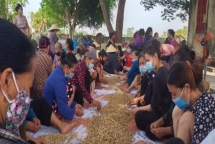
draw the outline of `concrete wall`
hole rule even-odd
[[[196,36],[201,39],[203,39],[205,35],[204,33],[195,33],[196,28],[197,12],[198,1],[196,0],[190,0],[191,4],[189,18],[189,22],[188,27],[189,25],[188,34],[188,45],[195,51],[197,56],[202,56],[202,51],[203,47],[198,43],[194,40],[195,35]],[[215,57],[215,15],[215,0],[208,0],[208,9],[207,28],[207,32],[212,32],[214,36],[214,38],[208,42],[208,45],[210,49],[210,55],[213,57]]]
[[[209,32],[213,33],[214,36],[213,39],[208,42],[209,49],[210,51],[210,55],[214,57],[215,57],[215,0],[209,0],[209,4],[208,15],[208,19],[207,28],[208,26],[207,32]]]

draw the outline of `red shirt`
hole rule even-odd
[[[132,58],[131,58],[129,53],[126,53],[125,56],[126,63],[125,66],[127,67],[131,67],[133,63],[132,60]]]
[[[86,74],[88,70],[88,68],[86,66],[84,61],[80,61],[77,66],[77,68],[74,74],[74,75],[70,81],[71,83],[77,87],[77,85],[79,85],[82,91],[83,97],[91,104],[93,101],[93,99],[87,90],[85,84],[85,80]]]

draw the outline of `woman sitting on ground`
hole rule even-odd
[[[52,68],[52,71],[58,66],[60,65],[60,57],[63,51],[62,50],[62,44],[58,42],[55,44],[55,54]]]
[[[117,50],[117,52],[120,60],[120,71],[123,71],[123,67],[125,66],[125,62],[123,58],[123,60],[120,59],[120,57],[123,57],[124,53],[123,54],[122,48],[119,44],[117,47],[118,52]]]
[[[151,94],[146,94],[147,90],[147,88],[150,89],[149,87],[152,87],[152,81],[156,74],[156,72],[150,68],[149,63],[146,63],[145,60],[144,56],[144,52],[142,52],[139,56],[139,67],[141,75],[140,89],[139,90],[140,96],[137,96],[138,92],[136,95],[134,99],[129,102],[129,105],[136,105],[140,107],[141,106],[143,106],[147,104],[148,103],[150,103],[150,98],[146,97]],[[129,88],[127,89],[131,90],[129,85]],[[150,90],[147,91],[150,92]]]
[[[112,45],[111,45],[107,48],[106,52],[108,53],[108,59],[104,66],[103,70],[104,68],[104,72],[105,70],[107,73],[114,74],[118,74],[119,70],[120,67],[119,62],[117,51],[117,49]]]
[[[73,77],[68,81],[71,82],[75,87],[76,85],[75,101],[84,107],[95,106],[96,106],[98,110],[101,108],[101,103],[95,100],[91,97],[91,83],[95,80],[97,76],[97,72],[92,70],[90,74],[90,70],[94,69],[94,64],[95,60],[94,54],[91,54],[90,51],[86,53],[83,60],[78,63],[77,68],[75,72]]]
[[[207,93],[203,93],[198,90],[197,86],[202,80],[202,71],[203,73],[202,67],[196,64],[194,65],[189,65],[186,63],[177,63],[173,65],[170,71],[167,79],[167,83],[169,91],[171,92],[173,101],[176,105],[173,111],[173,119],[174,133],[175,137],[182,139],[185,144],[194,144],[201,143],[204,139],[215,127],[215,112],[214,114],[215,108],[215,99],[211,95]]]
[[[126,80],[126,85],[122,87],[122,90],[127,89],[132,83],[136,76],[140,74],[139,67],[138,58],[139,52],[140,54],[139,50],[136,50],[136,49],[132,51],[132,58],[133,64],[129,71],[128,72],[125,76],[120,76],[121,81],[122,80]]]
[[[172,112],[175,105],[173,101],[168,111],[159,119],[151,124],[149,124],[145,130],[146,135],[152,140],[165,139],[173,137],[174,133],[173,134],[173,129]],[[192,64],[194,59],[195,59],[195,52],[191,50],[186,46],[184,46],[184,47],[178,50],[173,56],[173,64],[177,63],[178,62],[186,62],[190,64]]]
[[[76,89],[73,85],[68,85],[68,80],[72,78],[77,67],[77,61],[74,55],[70,53],[67,54],[63,53],[60,60],[61,62],[61,66],[57,67],[50,76],[47,80],[44,89],[43,97],[48,103],[51,108],[52,106],[52,110],[58,117],[59,118],[63,120],[67,120],[72,121],[74,115],[81,116],[83,115],[83,111],[81,105],[76,103],[75,100],[81,98],[80,96],[76,98],[74,95]],[[72,89],[72,93],[67,94],[67,91]]]
[[[167,69],[161,62],[161,58],[159,49],[158,44],[155,40],[153,43],[146,48],[144,52],[145,54],[145,59],[147,63],[148,61],[148,69],[156,70],[156,74],[154,78],[153,77],[152,86],[150,87],[148,86],[146,91],[147,91],[145,95],[147,98],[149,98],[149,102],[145,102],[145,106],[139,107],[132,110],[132,113],[135,114],[135,118],[136,124],[139,130],[145,130],[146,127],[151,123],[155,121],[161,117],[169,108],[171,104],[172,100],[171,99],[171,95],[167,87],[166,83],[166,79],[168,74],[168,70]],[[148,96],[146,96],[147,93]]]
[[[125,66],[122,68],[126,71],[130,71],[129,70],[131,67],[133,63],[131,53],[132,55],[133,47],[130,43],[127,48],[127,53],[122,56],[118,57],[121,59],[119,60],[125,60]]]
[[[30,105],[31,107],[29,110],[25,120],[24,121],[26,131],[28,131],[34,133],[38,132],[38,131],[41,127],[41,125],[49,126],[53,125],[59,129],[61,134],[66,134],[71,131],[74,127],[76,123],[77,122],[65,122],[61,121],[53,111],[52,109],[44,98],[40,98],[33,100]],[[28,139],[34,141],[36,144],[38,140],[34,138],[29,135],[27,135],[27,137]]]
[[[30,105],[30,88],[32,84],[36,67],[35,50],[33,46],[27,37],[14,25],[8,21],[0,18],[0,83],[0,129],[0,143],[9,143],[7,144],[16,143],[26,143],[26,135],[24,127],[23,122],[28,112]],[[43,143],[42,139],[38,138],[38,143]]]
[[[98,79],[97,82],[96,87],[99,87],[101,83],[108,84],[109,83],[107,79],[105,78],[104,77],[103,66],[101,65],[99,60],[97,59],[95,59],[95,65],[94,63],[95,67],[94,65],[96,71],[98,72],[98,77],[97,75]]]

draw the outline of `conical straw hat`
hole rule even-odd
[[[60,30],[57,26],[56,24],[53,24],[49,30],[49,31],[56,30]]]
[[[106,51],[107,53],[112,52],[117,52],[117,49],[111,44],[107,49]]]
[[[93,43],[96,47],[97,48],[100,46],[95,40]]]

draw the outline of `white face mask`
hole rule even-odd
[[[23,15],[23,10],[19,10],[19,14],[22,15]]]

